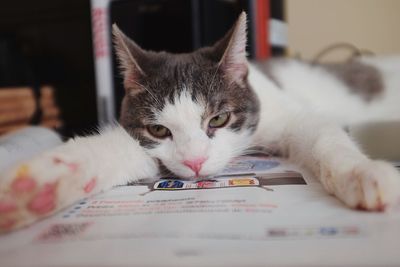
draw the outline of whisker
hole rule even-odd
[[[136,81],[132,81],[136,84],[141,88],[148,92],[152,98],[156,103],[156,104],[160,104],[159,99],[155,97],[155,96],[147,87],[140,83]]]
[[[207,90],[208,93],[210,93],[210,89],[211,91],[213,85],[214,85],[215,78],[218,71],[219,71],[220,65],[219,63],[218,66],[214,73],[212,77],[211,82]]]

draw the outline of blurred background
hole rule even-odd
[[[124,92],[113,54],[110,27],[114,22],[143,48],[157,51],[186,52],[215,42],[230,28],[242,10],[247,11],[249,22],[248,51],[250,60],[266,60],[273,56],[292,56],[313,61],[321,51],[329,51],[317,58],[322,61],[343,61],[356,52],[378,54],[400,54],[400,36],[397,29],[400,24],[400,1],[394,0],[214,0],[51,0],[30,1],[26,0],[4,0],[0,12],[0,135],[28,125],[40,125],[56,129],[65,137],[89,132],[98,125],[118,120],[119,104]]]

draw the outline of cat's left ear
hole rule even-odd
[[[219,67],[225,74],[225,75],[230,82],[234,82],[242,86],[245,84],[247,78],[248,70],[248,64],[246,56],[246,45],[247,41],[246,30],[246,13],[242,12],[237,20],[235,24],[225,36],[214,45],[214,50],[222,54],[222,56],[219,62]]]
[[[122,73],[124,77],[124,86],[126,90],[132,93],[136,93],[143,88],[137,83],[140,78],[145,76],[145,73],[139,64],[146,59],[146,52],[138,46],[135,42],[130,39],[120,30],[116,24],[113,24],[113,30],[114,39],[113,39],[117,55]]]

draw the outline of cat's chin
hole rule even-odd
[[[197,181],[207,179],[211,178],[208,176],[199,176],[183,177],[178,176],[174,175],[176,176],[172,176],[173,178],[186,181]]]
[[[202,180],[206,178],[212,177],[214,175],[210,174],[200,174],[196,176],[197,175],[184,175],[174,174],[172,173],[168,175],[164,175],[162,176],[167,176],[177,178],[183,180],[194,181],[198,180]]]
[[[205,172],[200,172],[199,175],[191,174],[181,174],[169,171],[169,173],[162,173],[162,176],[165,177],[173,177],[178,179],[191,181],[202,180],[214,176],[212,175],[216,175],[218,172],[213,173]]]

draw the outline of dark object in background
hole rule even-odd
[[[284,12],[284,7],[285,9],[284,2],[285,1],[279,0],[270,0],[270,15],[271,19],[276,19],[281,21],[285,21]],[[274,56],[284,56],[285,54],[285,47],[271,45],[271,54]]]
[[[56,128],[60,127],[62,123],[59,119],[59,110],[54,100],[54,88],[42,89],[39,80],[39,75],[35,74],[35,69],[21,52],[15,39],[10,36],[3,36],[0,40],[0,131],[0,135],[19,128],[29,125],[43,125],[52,128]],[[46,105],[43,107],[43,101],[46,97]],[[51,119],[55,122],[49,123],[51,112]],[[29,86],[21,89],[21,85]]]
[[[96,91],[94,81],[93,58],[91,34],[90,0],[60,0],[56,1],[46,0],[37,1],[23,0],[15,0],[3,3],[0,12],[0,54],[0,87],[21,86],[28,86],[37,88],[45,84],[51,84],[56,90],[57,102],[60,106],[65,126],[61,134],[68,136],[87,133],[97,126]]]
[[[0,88],[0,135],[26,127],[30,125],[40,126],[54,129],[58,131],[62,129],[62,121],[60,118],[60,110],[54,97],[56,91],[52,86],[47,85],[35,88],[36,94],[33,87],[20,87]]]
[[[0,37],[0,86],[3,87],[4,85],[11,86],[17,86],[21,84],[27,84],[32,82],[33,76],[32,72],[29,66],[27,60],[23,56],[21,52],[18,48],[17,43],[13,35],[6,34],[1,36]]]

